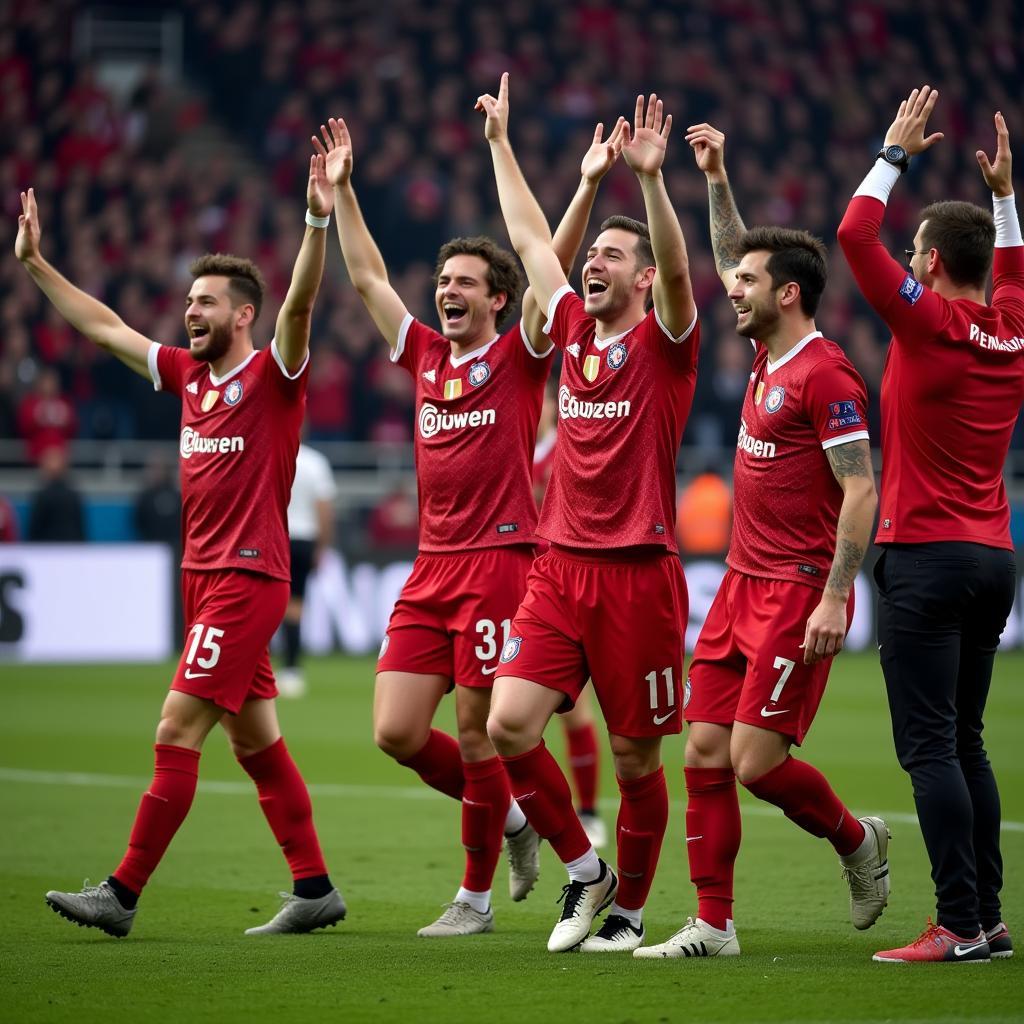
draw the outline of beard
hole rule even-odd
[[[749,318],[742,326],[738,324],[736,330],[740,336],[753,339],[760,339],[772,332],[780,320],[780,312],[776,306],[763,306],[757,308],[751,307]]]
[[[232,341],[232,333],[230,327],[226,324],[218,324],[210,323],[209,332],[202,342],[201,347],[190,346],[190,354],[195,361],[214,362],[223,357],[229,351]]]

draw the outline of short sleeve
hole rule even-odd
[[[552,297],[547,308],[547,321],[542,330],[550,337],[554,345],[562,350],[574,342],[585,341],[593,329],[594,321],[585,311],[583,300],[575,293],[569,285],[563,285]]]
[[[297,371],[291,372],[286,367],[276,345],[276,341],[272,339],[269,349],[269,357],[266,352],[261,352],[259,357],[264,359],[263,373],[273,384],[286,403],[304,400],[309,378],[310,355],[307,351],[306,359]]]
[[[646,326],[651,342],[662,357],[678,370],[688,371],[695,370],[697,364],[701,337],[700,323],[696,312],[692,322],[680,336],[674,337],[662,322],[653,306],[648,315]]]
[[[148,366],[155,390],[163,390],[180,397],[183,391],[187,369],[194,364],[186,349],[163,345],[153,342],[147,354]]]
[[[862,378],[846,360],[828,359],[817,364],[807,379],[804,390],[805,409],[812,423],[823,449],[857,440],[868,440],[866,389]]]
[[[501,345],[513,354],[514,363],[526,378],[534,380],[546,380],[549,374],[552,362],[551,358],[555,348],[553,343],[542,353],[537,353],[530,343],[524,323],[520,320],[502,336]]]
[[[400,326],[396,345],[390,354],[391,361],[401,366],[415,377],[420,363],[432,343],[443,336],[407,313]]]

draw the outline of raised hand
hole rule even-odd
[[[927,122],[936,104],[939,94],[927,84],[918,89],[914,89],[906,100],[901,103],[896,117],[886,133],[884,146],[896,144],[902,146],[910,156],[925,151],[944,137],[942,132],[936,132],[926,137],[924,134]]]
[[[18,219],[19,228],[15,244],[15,252],[18,259],[23,262],[39,255],[39,248],[41,232],[36,201],[33,188],[29,188],[27,192],[21,192],[22,213]]]
[[[632,132],[628,123],[623,124],[623,135],[622,156],[637,175],[654,176],[659,174],[664,161],[672,122],[672,115],[664,116],[662,101],[653,92],[647,100],[646,111],[643,94],[637,97],[634,122]]]
[[[323,159],[325,180],[332,188],[347,184],[350,180],[353,166],[353,152],[350,134],[344,119],[331,117],[326,125],[321,125],[320,130],[323,137],[323,143],[316,135],[312,136],[312,141],[319,157]],[[313,167],[311,163],[310,189],[313,181]]]
[[[485,138],[489,141],[497,141],[507,137],[509,107],[508,100],[508,85],[509,75],[506,71],[501,77],[498,94],[496,98],[490,94],[484,94],[478,97],[474,109],[481,112],[485,115]]]
[[[326,158],[318,153],[310,157],[310,171],[307,189],[307,201],[309,212],[315,216],[328,216],[333,207],[332,187],[326,176]]]
[[[1011,195],[1013,191],[1011,172],[1012,168],[1012,157],[1009,145],[1009,136],[1004,117],[1000,112],[996,112],[994,119],[996,134],[996,152],[994,160],[990,162],[988,157],[984,151],[978,149],[976,156],[985,181],[988,186],[996,196],[1003,197]]]
[[[607,140],[602,141],[603,123],[598,123],[595,129],[593,141],[582,161],[580,169],[582,177],[591,182],[598,182],[610,170],[620,155],[623,137],[624,118],[620,117]]]
[[[725,135],[707,122],[688,127],[685,139],[692,149],[698,169],[710,177],[719,177],[724,175],[724,155]]]

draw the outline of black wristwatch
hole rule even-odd
[[[899,170],[901,174],[907,171],[910,161],[910,157],[906,150],[901,146],[897,144],[893,144],[888,146],[884,146],[876,155],[876,159],[882,159]]]

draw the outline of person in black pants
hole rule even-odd
[[[1012,941],[1001,915],[1000,803],[995,778],[982,741],[983,717],[998,642],[1014,599],[1016,569],[1002,469],[1024,393],[1024,248],[1013,198],[1009,138],[1003,115],[995,114],[997,149],[993,162],[980,150],[976,157],[993,196],[993,213],[965,202],[939,202],[924,209],[905,267],[891,257],[878,239],[888,195],[913,157],[942,138],[924,133],[939,94],[925,85],[902,103],[874,165],[853,198],[839,230],[839,240],[864,295],[893,331],[882,383],[883,465],[877,541],[884,549],[874,573],[879,593],[879,642],[899,763],[910,774],[937,897],[937,920],[907,946],[874,954],[880,962],[965,962],[1012,956]],[[993,269],[992,301],[986,304],[985,285]]]

